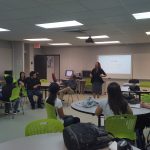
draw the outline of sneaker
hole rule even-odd
[[[5,115],[9,115],[9,113],[7,112],[5,112]]]
[[[15,116],[17,114],[15,110],[13,113]]]
[[[40,105],[37,107],[42,109],[45,108],[41,105]]]
[[[34,104],[32,107],[31,105],[31,109],[34,110],[35,108]]]

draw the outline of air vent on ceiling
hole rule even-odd
[[[80,29],[77,28],[73,29],[66,29],[62,30],[65,32],[76,33],[86,33],[87,29]]]

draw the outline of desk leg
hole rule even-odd
[[[139,93],[139,100],[141,103],[141,93]]]
[[[101,115],[99,115],[98,118],[98,127],[101,127]]]

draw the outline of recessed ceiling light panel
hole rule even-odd
[[[44,38],[35,38],[33,39],[25,39],[23,40],[32,41],[52,41],[52,39]]]
[[[121,42],[119,41],[105,41],[101,42],[95,42],[95,44],[117,44]]]
[[[0,32],[6,31],[10,31],[10,30],[2,28],[0,28]]]
[[[83,24],[75,20],[71,21],[67,21],[59,22],[50,23],[38,24],[35,25],[37,26],[48,29],[51,28],[59,28],[66,27],[79,26],[83,25]]]
[[[135,17],[134,18],[138,20],[139,19],[149,19],[150,17],[150,12],[145,12],[141,13],[137,13],[131,14]]]
[[[105,38],[109,38],[109,36],[105,35],[100,35],[98,36],[91,36],[92,40],[93,39]],[[81,37],[77,37],[75,38],[82,39],[88,39],[90,37],[88,36],[83,36]]]
[[[149,31],[145,33],[148,35],[150,35],[150,31]]]
[[[62,46],[73,45],[70,43],[48,43],[49,45],[58,46]]]

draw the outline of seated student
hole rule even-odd
[[[15,88],[15,85],[13,83],[13,78],[10,76],[6,76],[8,77],[5,77],[6,84],[2,87],[2,91],[3,101],[10,102],[10,100],[9,100],[11,96],[13,88]],[[19,100],[17,100],[13,103],[16,103],[14,104],[13,113],[16,114],[17,110],[18,112]],[[5,113],[6,115],[9,114],[10,110],[10,103],[5,103]]]
[[[37,75],[35,71],[31,71],[30,73],[30,77],[26,78],[25,85],[26,83],[27,93],[28,97],[31,104],[31,108],[34,109],[35,109],[35,103],[33,97],[35,94],[38,98],[37,102],[38,108],[43,108],[42,103],[42,94],[40,90],[40,86],[41,84],[39,78],[37,78]]]
[[[127,102],[123,99],[122,93],[120,87],[119,83],[113,82],[109,84],[107,88],[108,98],[108,100],[101,100],[99,103],[99,104],[96,109],[95,114],[97,115],[101,115],[99,114],[103,113],[105,117],[116,115],[125,114],[133,114],[133,113],[130,107]]]
[[[18,80],[18,85],[25,86],[26,76],[25,77],[25,72],[20,72],[20,76]]]
[[[64,121],[64,126],[68,126],[68,125],[80,122],[80,119],[77,117],[70,116],[70,115],[68,116],[64,114],[62,103],[60,99],[58,97],[57,99],[57,94],[59,90],[59,85],[56,83],[54,82],[50,84],[49,89],[49,96],[46,100],[46,104],[47,103],[55,107],[56,111],[56,114],[58,118]]]
[[[66,94],[74,94],[74,90],[75,90],[77,86],[76,77],[75,75],[72,75],[69,80],[68,79],[65,83],[66,87],[61,90],[60,90],[58,94],[59,94],[59,98],[62,100],[63,100],[63,96]]]

